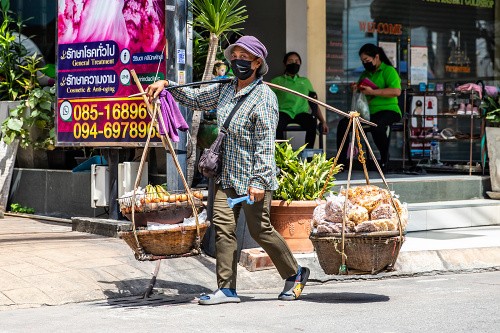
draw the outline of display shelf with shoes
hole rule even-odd
[[[473,174],[482,174],[483,169],[480,163],[476,162],[471,165],[469,162],[461,161],[449,161],[442,163],[436,164],[438,163],[430,163],[429,159],[423,159],[418,162],[417,166],[422,168],[430,172],[463,173],[471,172]]]
[[[457,90],[449,90],[442,92],[429,91],[415,92],[409,92],[410,102],[405,107],[405,112],[409,118],[408,125],[409,129],[407,138],[409,142],[410,156],[422,160],[426,163],[418,163],[429,171],[469,172],[469,174],[483,172],[481,162],[484,156],[481,147],[481,142],[484,135],[485,120],[480,110],[481,100],[480,93],[475,90]],[[453,163],[452,160],[464,160],[464,163]]]

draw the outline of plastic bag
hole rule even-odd
[[[186,218],[183,219],[183,222],[179,223],[171,224],[163,224],[152,222],[148,222],[148,226],[147,229],[150,230],[163,230],[174,229],[179,227],[183,227],[194,226],[196,225],[195,217],[193,215],[192,217]],[[208,224],[211,222],[207,221],[207,212],[205,209],[200,213],[198,215],[198,221],[200,225],[203,224]]]
[[[351,109],[352,111],[356,111],[360,113],[360,116],[366,120],[370,120],[370,114],[368,102],[365,95],[359,91],[355,91],[353,94],[351,105]]]

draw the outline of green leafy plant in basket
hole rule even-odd
[[[289,203],[293,201],[315,200],[319,197],[324,186],[333,163],[333,158],[327,159],[325,153],[317,154],[313,155],[310,161],[301,158],[301,153],[306,148],[306,144],[295,151],[288,141],[283,143],[276,143],[275,157],[277,166],[280,170],[278,177],[278,188],[273,195],[273,199],[278,200],[283,200]],[[334,176],[342,169],[342,165],[337,165],[334,169],[325,189],[326,194],[333,188],[335,180]]]

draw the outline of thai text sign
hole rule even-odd
[[[79,99],[63,100],[59,105],[59,116],[60,120],[58,131],[58,139],[63,142],[97,142],[101,143],[120,142],[144,142],[147,138],[150,127],[150,118],[146,109],[145,103],[139,98],[130,99],[124,100],[120,98],[91,98],[87,99]],[[155,128],[153,128],[152,136],[159,138]]]
[[[163,51],[166,43],[165,34],[165,0],[117,0],[109,1],[87,0],[59,0],[58,13],[58,72],[57,145],[62,146],[136,146],[145,140],[149,129],[150,119],[145,104],[141,98],[132,99],[126,96],[139,92],[129,71],[135,70],[143,86],[165,77],[166,65]],[[159,141],[158,135],[155,133],[154,141]]]

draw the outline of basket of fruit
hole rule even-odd
[[[191,191],[193,203],[191,203],[187,194],[179,191],[168,191],[161,185],[148,185],[143,189],[139,187],[134,191],[127,193],[118,199],[121,211],[127,218],[133,222],[133,231],[120,232],[120,236],[134,252],[136,259],[141,260],[155,260],[179,256],[185,256],[199,253],[199,242],[204,235],[210,223],[206,219],[206,211],[201,212],[203,204],[203,194],[199,191]],[[196,210],[197,216],[192,216]]]
[[[162,185],[148,185],[143,189],[138,187],[135,193],[135,199],[133,191],[126,193],[118,199],[121,213],[132,221],[132,206],[135,200],[135,215],[134,221],[136,228],[147,227],[148,222],[164,224],[174,224],[182,222],[184,218],[190,217],[193,213],[191,204],[186,193],[179,191],[167,191]],[[203,205],[203,195],[201,191],[192,191],[195,207],[199,210]]]

